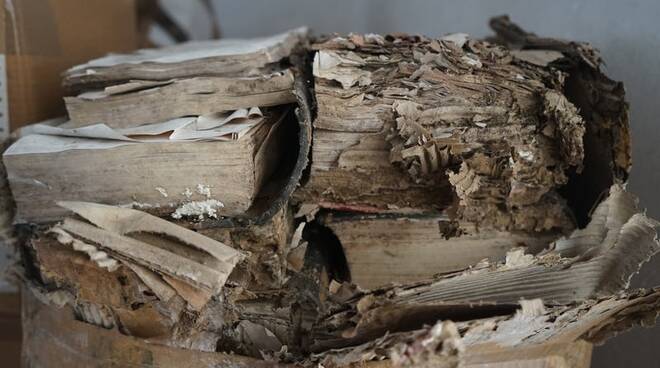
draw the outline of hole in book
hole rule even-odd
[[[267,160],[274,160],[269,164],[270,170],[264,176],[263,185],[259,191],[254,202],[248,212],[251,214],[263,214],[267,212],[274,202],[281,198],[283,193],[288,185],[296,167],[300,150],[298,136],[300,134],[298,121],[295,112],[296,104],[286,105],[287,112],[273,140],[276,144],[269,146],[265,156]]]
[[[333,279],[339,282],[351,282],[350,270],[348,264],[347,259],[340,241],[331,229],[316,222],[316,221],[308,222],[303,232],[303,239],[308,242],[307,253],[305,257],[305,263],[310,262],[324,266],[328,275],[329,279]]]
[[[298,127],[298,121],[295,113],[296,105],[292,104],[293,105],[287,105],[287,115],[283,118],[281,129],[279,130],[280,146],[278,147],[280,152],[279,157],[279,161],[268,180],[270,181],[279,180],[283,178],[288,180],[298,158],[299,151],[300,149],[298,141],[299,130]]]
[[[614,180],[612,169],[613,161],[611,139],[608,135],[604,136],[599,136],[598,132],[609,129],[595,126],[599,122],[594,118],[600,113],[594,110],[587,97],[594,93],[590,87],[589,72],[576,67],[571,70],[565,84],[564,92],[568,100],[576,106],[580,114],[586,123],[586,129],[583,140],[584,150],[583,170],[578,174],[574,168],[568,174],[568,183],[558,191],[566,200],[573,213],[578,227],[583,228],[588,224],[591,211],[607,193]]]

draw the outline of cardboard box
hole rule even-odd
[[[137,47],[137,20],[135,0],[9,0],[4,2],[4,9],[0,13],[0,30],[3,34],[0,40],[0,137],[8,136],[9,132],[27,124],[62,115],[66,112],[62,100],[61,73],[72,66],[111,52],[129,52]]]
[[[22,334],[21,331],[21,312],[20,295],[17,293],[8,293],[4,292],[0,294],[0,361],[3,367],[20,367],[21,341]]]

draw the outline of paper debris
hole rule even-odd
[[[211,190],[209,186],[207,185],[202,184],[198,184],[196,188],[198,194],[203,195],[208,198],[212,197],[211,196]]]
[[[202,201],[194,201],[185,203],[179,206],[171,215],[172,218],[177,219],[181,219],[185,217],[190,217],[197,218],[197,220],[201,221],[208,217],[209,218],[218,218],[217,211],[220,208],[224,207],[223,203],[214,199],[209,199]]]
[[[168,197],[168,193],[167,192],[164,188],[160,187],[156,187],[155,189],[164,197],[166,198]]]
[[[525,254],[525,248],[516,248],[511,250],[506,253],[505,263],[504,268],[509,269],[529,266],[533,264],[535,260],[534,256],[530,254]]]

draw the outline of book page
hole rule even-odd
[[[182,117],[163,122],[122,129],[114,129],[102,123],[76,128],[69,128],[67,122],[56,126],[50,121],[29,126],[21,130],[21,136],[36,134],[67,137],[85,138],[132,142],[200,141],[205,140],[233,140],[237,139],[250,129],[263,121],[263,114],[257,106],[251,108],[220,112],[194,117]]]
[[[71,68],[68,72],[97,67],[109,67],[121,64],[162,63],[173,63],[184,62],[198,59],[216,57],[229,57],[270,50],[285,42],[290,37],[301,37],[307,33],[307,27],[300,27],[274,36],[251,39],[227,39],[190,42],[162,48],[146,49],[139,50],[131,54],[111,54]]]

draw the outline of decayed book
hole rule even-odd
[[[166,239],[157,235],[147,236],[162,219],[135,220],[148,215],[138,211],[92,204],[62,203],[95,225],[79,226],[82,221],[68,220],[50,230],[56,242],[43,238],[31,242],[41,276],[31,282],[31,287],[47,291],[48,298],[69,305],[83,321],[108,328],[122,326],[124,333],[154,339],[168,345],[207,351],[232,351],[255,357],[266,354],[277,354],[284,345],[290,346],[287,359],[299,359],[308,350],[332,356],[336,348],[349,348],[381,341],[380,337],[434,323],[438,320],[468,320],[500,315],[515,309],[520,299],[541,299],[546,305],[566,305],[617,293],[626,287],[629,279],[649,257],[660,249],[655,232],[657,225],[636,208],[635,199],[618,186],[613,186],[608,198],[599,205],[587,227],[553,243],[537,256],[526,254],[522,248],[509,252],[504,262],[485,264],[415,282],[407,282],[370,291],[362,290],[347,282],[339,283],[329,278],[328,272],[315,270],[312,257],[320,245],[309,242],[302,268],[290,261],[296,253],[300,234],[292,234],[290,215],[283,213],[273,218],[271,225],[241,229],[206,229],[203,234],[220,238],[227,244],[245,251],[248,256],[234,266],[220,297],[213,299],[200,286],[193,292],[169,278],[167,265],[145,263],[141,258],[142,242],[172,250]],[[114,246],[112,239],[128,237],[138,240],[132,249]],[[90,232],[93,226],[114,234],[114,238],[102,237]],[[180,313],[186,305],[195,323],[191,322]],[[281,282],[274,282],[282,272],[283,257],[288,263]],[[159,231],[168,234],[184,231],[171,223],[172,231]],[[263,270],[255,266],[272,257]],[[271,254],[267,247],[285,248]],[[185,253],[194,260],[201,260],[190,253]],[[333,267],[320,260],[321,267]],[[104,287],[94,288],[99,281]],[[119,300],[115,295],[127,295]]]
[[[223,293],[225,284],[236,265],[246,259],[244,253],[200,234],[140,211],[82,202],[61,203],[83,219],[68,218],[32,239],[29,246],[34,258],[32,262],[42,281],[53,292],[50,298],[57,304],[73,307],[78,319],[106,328],[120,328],[123,333],[144,338],[161,338],[173,334],[185,313],[199,313],[217,296]]]
[[[226,110],[232,110],[254,106],[266,107],[296,102],[293,92],[294,75],[289,69],[258,77],[235,78],[201,77],[163,82],[155,86],[136,82],[130,83],[138,86],[133,90],[114,94],[108,91],[109,87],[101,92],[87,92],[75,97],[64,97],[68,112],[73,126],[85,126],[101,122],[113,127],[122,128],[137,126],[189,115],[200,115]]]
[[[218,345],[245,355],[260,356],[258,347],[275,352],[290,342],[295,326],[291,321],[295,286],[287,284],[294,274],[294,267],[288,265],[292,232],[291,214],[285,208],[272,217],[267,224],[218,228],[203,228],[193,231],[137,210],[80,202],[60,202],[85,221],[71,217],[51,227],[42,226],[29,243],[28,248],[33,258],[31,262],[39,277],[31,282],[31,287],[43,290],[57,303],[71,306],[80,320],[106,328],[116,328],[128,335],[151,339],[172,346],[211,351]]]
[[[233,285],[240,285],[241,288],[250,292],[275,290],[284,286],[288,278],[287,270],[291,268],[289,264],[289,254],[292,250],[291,241],[294,231],[292,213],[287,205],[276,213],[263,224],[224,226],[204,226],[194,229],[199,233],[215,240],[220,241],[250,255],[237,265],[227,281]]]
[[[111,85],[135,79],[158,81],[202,75],[217,76],[253,76],[262,74],[262,71],[290,56],[294,49],[299,46],[309,31],[302,27],[268,37],[248,39],[228,39],[188,42],[161,48],[139,50],[131,54],[113,54],[73,67],[65,73],[64,85],[74,89],[89,89],[88,86]]]
[[[393,209],[444,210],[457,197],[458,217],[481,225],[513,230],[571,230],[576,222],[583,225],[589,210],[606,189],[616,181],[625,180],[630,166],[627,109],[619,83],[610,80],[599,71],[600,60],[595,51],[586,44],[557,41],[535,44],[535,50],[508,48],[498,44],[473,39],[464,34],[455,34],[435,39],[397,34],[384,37],[377,35],[354,35],[326,39],[311,45],[316,51],[313,65],[318,113],[314,126],[310,180],[298,194],[301,201],[319,203],[326,208],[351,206],[355,210],[383,211]],[[503,35],[510,26],[494,20],[494,29]]]
[[[544,306],[542,299],[523,300],[511,308],[503,308],[491,316],[459,321],[441,320],[419,328],[410,328],[405,331],[386,334],[379,338],[353,347],[331,350],[313,356],[313,361],[324,366],[337,367],[361,366],[388,367],[410,366],[415,367],[478,367],[491,366],[540,368],[545,367],[588,367],[590,360],[590,347],[584,345],[584,341],[600,343],[637,323],[643,325],[658,318],[660,303],[660,289],[648,290],[637,290],[619,295],[590,299],[578,304],[565,306]],[[454,306],[455,310],[462,310],[469,312],[470,306]]]
[[[366,214],[339,212],[320,215],[316,217],[319,224],[328,228],[336,237],[345,255],[351,282],[363,289],[371,289],[391,284],[401,284],[424,280],[438,274],[454,272],[476,265],[482,261],[498,262],[504,260],[508,251],[515,247],[523,247],[527,253],[536,254],[559,236],[551,232],[530,234],[519,232],[509,232],[487,229],[470,228],[469,224],[458,225],[453,223],[446,214],[430,213],[412,215],[382,214]]]
[[[423,281],[390,286],[368,292],[356,290],[347,285],[333,287],[333,297],[325,304],[326,314],[313,328],[314,349],[319,351],[365,342],[385,333],[399,330],[460,314],[455,305],[469,305],[474,313],[491,313],[502,305],[516,304],[519,300],[539,298],[548,305],[563,305],[617,293],[628,287],[630,279],[648,259],[660,250],[656,230],[660,223],[647,217],[636,208],[636,199],[619,186],[613,186],[608,197],[595,210],[589,224],[583,229],[575,230],[570,236],[551,243],[544,252],[536,256],[525,254],[523,249],[511,251],[504,262],[495,265],[487,264],[457,272],[436,276]]]
[[[590,211],[611,184],[625,180],[629,166],[627,107],[621,86],[600,73],[598,57],[587,44],[536,42],[537,50],[518,50],[456,34],[434,40],[416,36],[353,35],[333,38],[312,45],[316,52],[313,66],[318,114],[314,122],[312,154],[309,180],[295,195],[303,206],[315,205],[328,211],[323,225],[330,229],[344,251],[352,281],[366,289],[391,282],[413,281],[476,264],[482,259],[501,260],[514,245],[528,246],[528,252],[537,253],[539,246],[585,225]],[[492,27],[501,34],[513,26],[498,17]]]
[[[84,92],[74,96],[64,98],[72,126],[77,127],[99,123],[103,123],[113,128],[127,128],[190,115],[199,115],[254,106],[265,107],[296,102],[294,91],[294,76],[289,58],[305,41],[307,29],[300,28],[272,37],[248,40],[227,40],[195,42],[152,50],[141,50],[133,54],[123,55],[112,55],[72,68],[65,77],[64,83]]]
[[[49,133],[48,129],[56,131],[52,134],[29,134],[19,139],[2,155],[17,209],[15,222],[40,222],[57,221],[67,211],[55,203],[59,201],[91,201],[114,205],[132,206],[145,209],[160,215],[168,215],[175,219],[187,218],[192,219],[214,218],[242,214],[250,207],[261,187],[278,166],[283,142],[284,125],[291,124],[295,118],[290,108],[276,108],[264,111],[265,116],[256,118],[256,122],[242,126],[228,135],[202,129],[174,129],[167,127],[164,131],[190,139],[163,137],[160,125],[152,132],[144,126],[142,130],[155,135],[135,134],[135,128],[131,131],[103,130],[109,139],[87,138],[84,127],[79,130],[42,126],[40,132]],[[199,123],[199,118],[192,118],[192,123],[185,119],[176,119],[192,124]],[[98,136],[98,131],[92,129],[91,136]],[[226,129],[231,122],[217,128]],[[71,130],[79,136],[67,136],[62,134],[72,135]],[[214,133],[210,138],[203,134]]]
[[[241,252],[219,242],[164,220],[136,210],[84,202],[59,202],[58,204],[87,221],[83,221],[69,217],[49,230],[56,235],[58,242],[69,245],[75,250],[87,253],[91,260],[109,270],[116,270],[115,259],[126,263],[152,290],[163,302],[169,302],[175,291],[195,309],[200,309],[211,296],[219,294],[236,264],[245,257]],[[191,294],[202,299],[198,300],[187,297]]]

